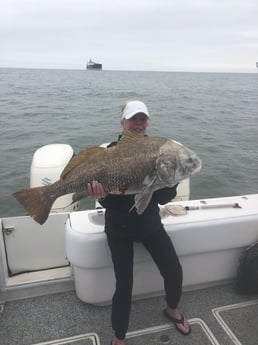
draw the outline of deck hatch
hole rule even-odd
[[[126,337],[128,345],[139,345],[137,344],[146,345],[176,345],[192,345],[194,339],[195,343],[197,343],[197,338],[199,344],[206,345],[220,345],[216,338],[207,325],[202,319],[198,318],[195,318],[188,320],[191,325],[192,329],[192,333],[188,336],[184,337],[177,331],[172,323],[148,328],[136,331],[128,332]]]
[[[100,345],[99,339],[97,334],[95,333],[90,333],[86,334],[83,334],[71,337],[59,339],[54,340],[45,342],[38,343],[32,345]]]
[[[256,320],[257,320],[258,304],[258,299],[253,300],[230,305],[228,305],[213,309],[212,312],[216,319],[235,345],[257,345],[258,334]]]

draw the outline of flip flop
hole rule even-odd
[[[184,317],[185,316],[181,315],[181,319],[177,319],[169,315],[166,309],[164,309],[163,312],[164,315],[174,323],[176,328],[181,334],[187,336],[185,335],[189,335],[191,332],[191,328],[189,325],[189,331],[187,332],[185,332],[178,327],[178,324],[180,324],[184,325]]]

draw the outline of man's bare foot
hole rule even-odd
[[[191,328],[187,319],[184,318],[181,313],[180,313],[178,308],[174,309],[167,307],[164,311],[164,315],[172,321],[175,325],[177,329],[181,334],[186,335],[190,334],[191,332]]]

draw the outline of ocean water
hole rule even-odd
[[[102,71],[15,69],[0,69],[0,155],[1,159],[0,172],[0,217],[23,215],[24,211],[11,194],[17,190],[29,186],[30,167],[33,154],[39,147],[52,143],[66,143],[71,145],[76,153],[84,148],[115,140],[120,131],[120,109],[123,102],[129,99],[139,99],[146,103],[152,116],[148,134],[169,137],[181,142],[196,151],[202,159],[203,167],[201,174],[191,178],[191,199],[198,199],[250,194],[258,192],[258,74],[197,73]],[[81,207],[93,208],[93,202],[88,200]]]

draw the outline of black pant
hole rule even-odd
[[[112,314],[111,319],[112,323],[112,327],[118,339],[124,339],[128,328],[132,294],[133,282],[133,239],[123,238],[107,235],[108,242],[111,252],[116,280],[116,289],[112,301]],[[145,247],[152,257],[158,268],[163,278],[167,304],[172,308],[176,308],[180,300],[182,289],[182,269],[173,245],[171,240],[163,227],[161,229],[153,233],[142,241],[143,246]]]

